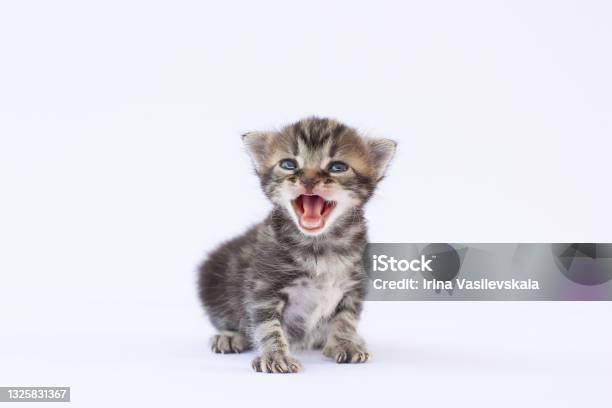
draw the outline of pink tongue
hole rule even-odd
[[[303,208],[304,212],[301,218],[302,224],[307,228],[316,228],[322,225],[323,218],[321,214],[323,210],[324,204],[324,200],[319,196],[306,196],[306,195],[302,197],[303,201]]]

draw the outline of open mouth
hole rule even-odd
[[[305,230],[312,232],[320,231],[324,227],[326,218],[336,206],[335,202],[326,200],[320,196],[316,195],[301,195],[292,201],[292,205],[296,214],[298,217],[300,226]]]

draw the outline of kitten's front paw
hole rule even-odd
[[[252,362],[253,369],[258,372],[275,373],[298,373],[301,369],[301,365],[298,360],[297,360],[285,353],[279,352],[267,352],[255,358]]]
[[[370,358],[370,354],[366,350],[365,346],[350,342],[345,342],[332,345],[327,345],[323,350],[324,355],[333,359],[338,363],[364,363]]]

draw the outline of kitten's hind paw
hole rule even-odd
[[[323,350],[324,355],[333,359],[338,363],[365,363],[370,358],[370,354],[363,345],[352,343],[340,343],[332,346],[326,346]]]
[[[210,341],[211,350],[216,353],[240,353],[248,349],[248,343],[243,335],[237,332],[224,331],[219,334],[213,336]]]
[[[256,372],[275,373],[298,373],[301,369],[301,365],[298,360],[297,360],[285,353],[279,352],[269,352],[257,357],[252,361],[252,367]]]

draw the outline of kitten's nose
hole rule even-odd
[[[299,179],[306,190],[307,193],[311,193],[315,186],[320,180],[315,177],[311,177],[303,176]]]

